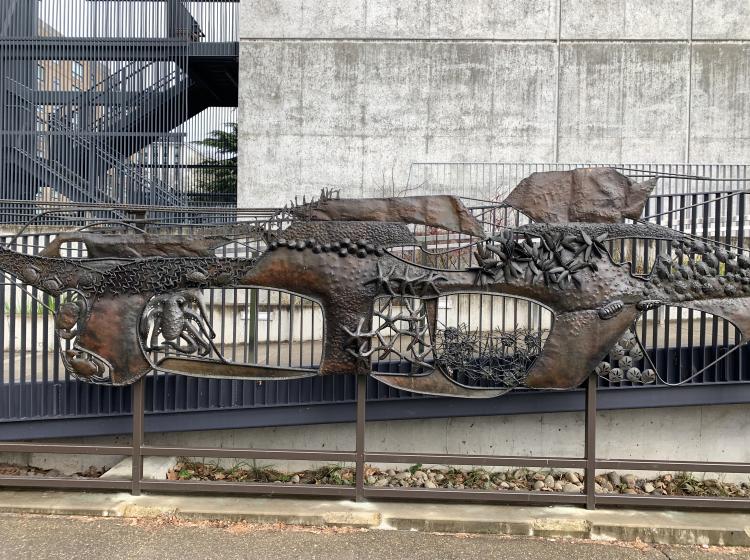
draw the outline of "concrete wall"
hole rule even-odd
[[[583,456],[584,422],[583,413],[548,413],[522,415],[372,422],[367,426],[366,445],[369,451],[443,453],[499,455],[579,457]],[[597,423],[597,448],[599,458],[750,462],[750,448],[745,444],[750,426],[750,418],[744,405],[605,411],[599,413]],[[151,445],[277,449],[294,449],[348,451],[354,449],[354,426],[350,424],[327,424],[306,426],[147,434],[146,443]],[[90,465],[111,467],[119,461],[119,457],[61,456],[34,454],[0,454],[0,460],[57,469],[66,474],[84,470]],[[279,470],[296,470],[310,467],[309,463],[298,461],[259,461],[257,465],[272,465]],[[128,445],[128,437],[112,438],[81,438],[80,443]],[[724,475],[725,481],[747,482],[747,475]],[[226,467],[238,463],[239,459],[221,460]],[[208,456],[199,460],[214,461]],[[711,472],[707,478],[716,478]]]
[[[388,0],[242,0],[240,22],[240,204],[262,206],[282,202],[297,193],[316,193],[322,187],[341,187],[349,197],[391,191],[391,170],[397,191],[404,185],[411,161],[632,162],[691,162],[744,163],[750,152],[750,3],[734,0],[416,0],[393,2]]]
[[[546,413],[519,415],[374,422],[368,424],[366,435],[367,451],[375,451],[474,454],[506,456],[540,456],[581,457],[584,452],[584,413]],[[724,405],[709,407],[686,407],[667,409],[644,409],[599,412],[597,423],[597,449],[599,458],[750,462],[750,448],[746,445],[726,445],[727,441],[746,441],[750,425],[750,418],[745,405]],[[288,448],[333,451],[354,449],[354,426],[350,424],[330,424],[324,425],[196,432],[149,434],[147,440],[155,445],[186,444],[200,446],[248,447],[278,449]],[[292,469],[304,467],[306,463],[273,461],[277,468]],[[739,475],[744,482],[748,475]],[[496,402],[502,406],[501,398]]]

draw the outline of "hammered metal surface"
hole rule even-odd
[[[257,379],[293,378],[312,374],[304,368],[273,368],[228,362],[213,344],[214,333],[200,298],[202,288],[253,287],[287,291],[307,298],[321,305],[326,327],[319,375],[370,374],[372,355],[391,352],[412,364],[419,375],[395,377],[380,373],[375,377],[396,388],[429,394],[468,397],[496,396],[513,388],[566,389],[578,386],[596,367],[611,378],[615,369],[629,379],[653,379],[655,372],[632,367],[632,355],[643,357],[642,347],[632,344],[619,369],[603,367],[602,360],[643,312],[664,305],[676,305],[723,316],[742,330],[742,344],[750,332],[750,259],[731,250],[654,224],[618,222],[639,213],[649,185],[636,185],[613,170],[536,174],[517,188],[511,198],[514,205],[548,221],[487,233],[457,198],[444,196],[350,201],[324,197],[279,212],[292,217],[274,230],[239,224],[197,236],[128,233],[120,235],[75,232],[61,236],[37,258],[0,247],[0,269],[29,285],[54,296],[68,294],[56,314],[57,335],[75,344],[63,357],[67,371],[86,381],[118,385],[131,383],[154,369],[194,375]],[[442,343],[441,352],[461,352],[461,356],[436,355],[438,297],[468,293],[500,294],[525,299],[550,309],[554,319],[545,345],[524,358],[529,367],[525,375],[518,371],[519,361],[496,359],[490,377],[504,387],[475,387],[462,384],[448,365],[464,363],[475,353],[480,360],[483,348]],[[394,247],[419,245],[408,223],[469,233],[477,264],[463,269],[439,270],[401,259],[393,251]],[[670,251],[656,256],[651,271],[637,273],[632,264],[615,262],[607,249],[609,240],[624,239],[660,240]],[[214,249],[242,235],[263,239],[263,250],[256,258],[213,257]],[[374,301],[383,296],[396,305],[415,300],[393,319],[374,311]],[[88,259],[60,258],[60,248],[67,240],[86,243]],[[405,351],[394,351],[393,342],[380,334],[385,327],[412,341]],[[584,203],[575,197],[565,204],[562,193],[572,187],[579,197],[596,190]],[[568,220],[583,215],[598,223],[572,223]],[[153,352],[170,352],[178,354],[154,361]],[[532,185],[524,198],[522,185]]]

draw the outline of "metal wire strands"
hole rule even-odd
[[[449,327],[438,332],[436,343],[436,360],[446,372],[457,378],[464,377],[472,382],[487,381],[497,385],[511,388],[523,386],[529,368],[541,351],[543,344],[543,332],[524,328],[519,328],[507,331],[500,329],[484,332],[471,329],[463,323],[456,327]]]

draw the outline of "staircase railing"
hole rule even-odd
[[[176,193],[166,184],[155,178],[145,176],[138,172],[136,167],[126,164],[116,155],[107,150],[101,145],[93,142],[86,136],[79,134],[80,130],[76,129],[74,125],[62,118],[60,114],[50,113],[47,119],[41,118],[34,109],[26,109],[33,111],[36,122],[46,125],[49,130],[67,133],[67,137],[76,145],[89,153],[93,153],[98,160],[104,163],[107,169],[113,169],[126,180],[130,180],[143,194],[153,194],[155,199],[150,202],[158,204],[184,205],[184,199]],[[5,78],[13,85],[17,95],[31,107],[33,104],[29,98],[22,95],[22,91],[31,91],[28,87],[10,78]],[[85,185],[88,181],[76,173],[81,185]],[[54,162],[60,165],[53,157],[46,158],[50,164]],[[78,193],[89,192],[85,189],[77,188]],[[73,171],[67,166],[61,165],[66,169]],[[115,202],[111,198],[109,202]]]

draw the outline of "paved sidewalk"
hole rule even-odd
[[[44,491],[38,490],[0,490],[0,513],[73,515],[124,518],[150,518],[186,521],[207,520],[227,522],[278,523],[305,526],[408,530],[422,532],[467,533],[521,536],[581,538],[605,541],[612,540],[677,545],[722,545],[750,547],[750,513],[617,509],[598,509],[593,511],[567,506],[540,507],[407,502],[374,502],[358,503],[342,500],[270,498],[250,496],[150,495],[135,496],[125,493]]]
[[[487,558],[501,558],[509,560],[704,560],[729,560],[750,559],[750,550],[735,548],[710,548],[658,545],[605,543],[576,540],[483,535],[446,534],[360,529],[267,526],[244,523],[195,522],[158,518],[141,519],[44,516],[23,514],[0,514],[0,556],[5,560],[97,560],[140,559],[181,560],[191,558],[231,560],[236,559],[283,560],[290,559],[356,559],[379,560],[405,558],[411,560],[441,560]]]

